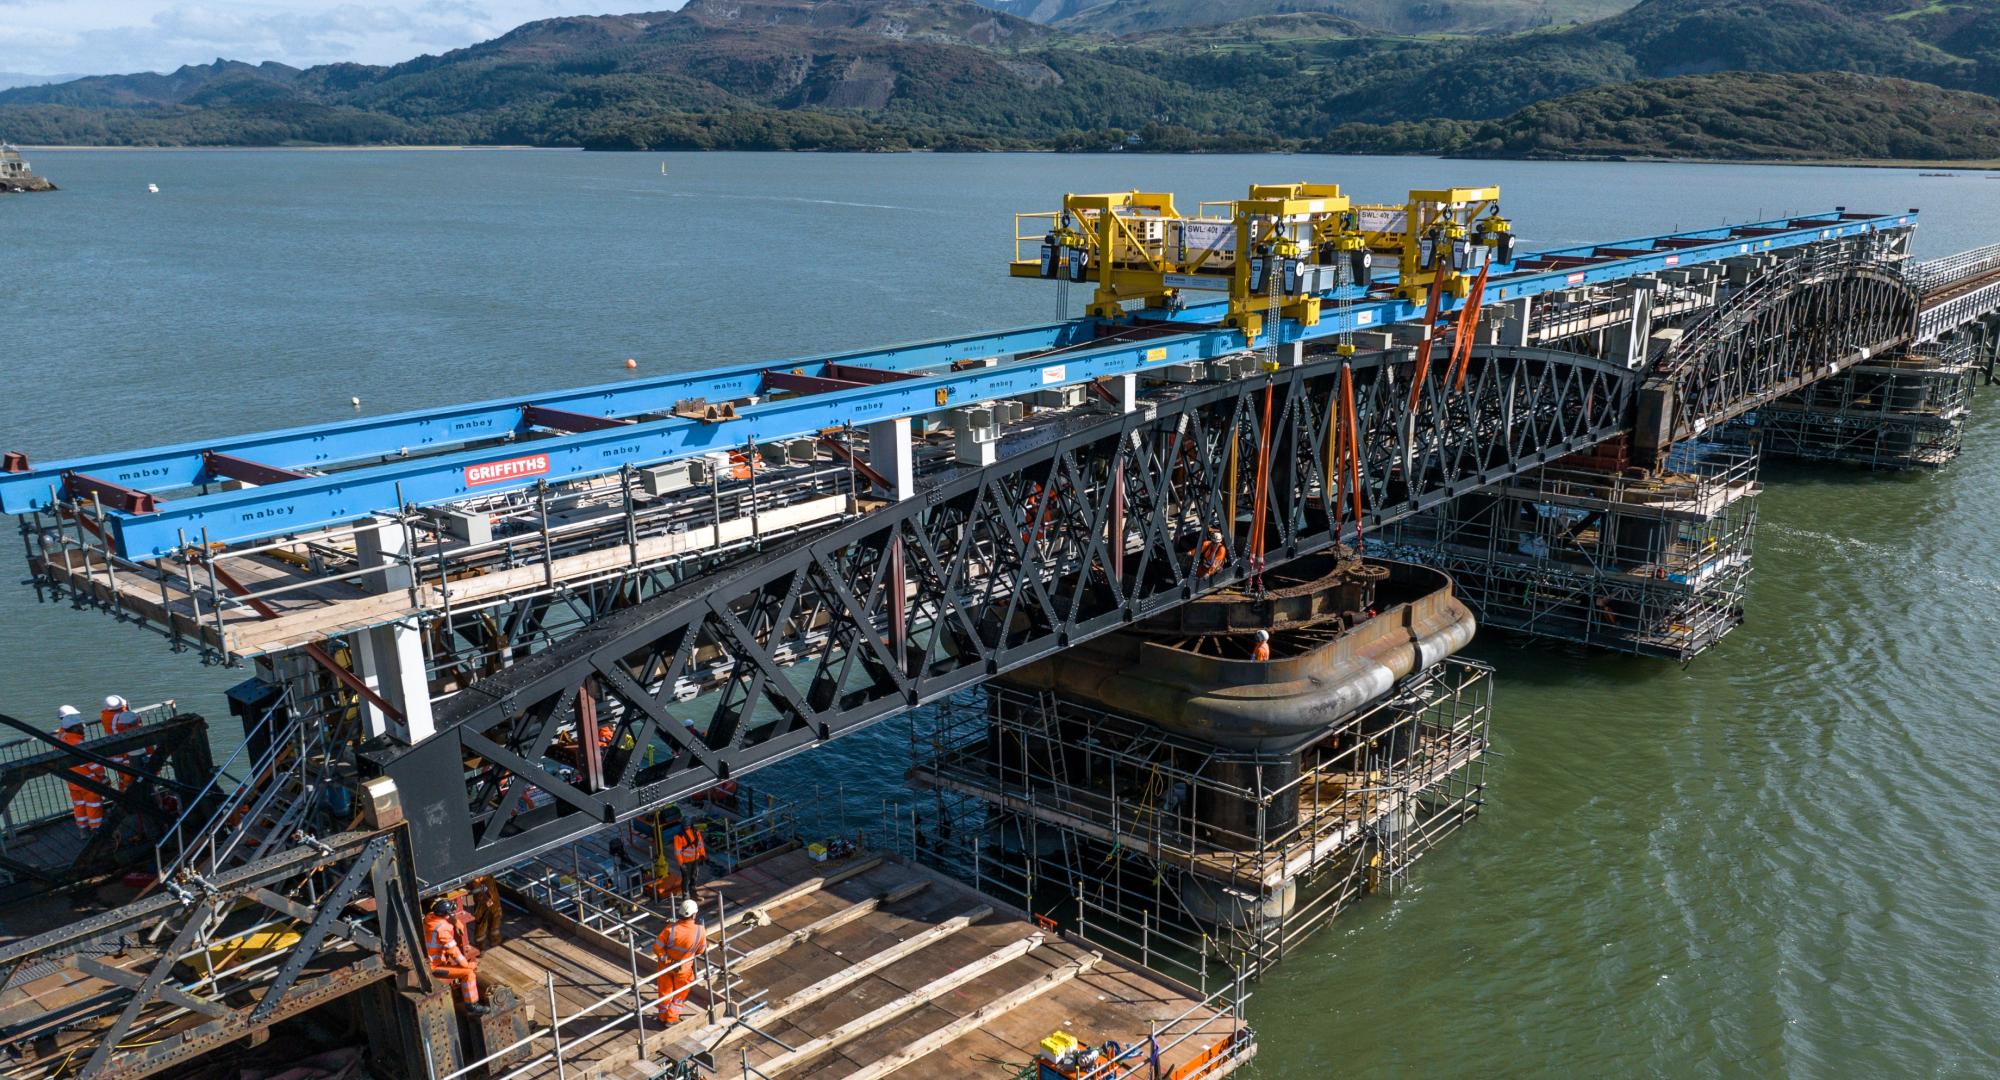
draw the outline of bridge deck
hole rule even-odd
[[[1226,1076],[1255,1051],[1245,1035],[1234,1055],[1202,1073],[1172,1073],[1239,1036],[1228,1003],[1086,948],[931,872],[863,852],[822,864],[795,849],[755,861],[700,888],[710,927],[710,971],[691,994],[689,1015],[663,1033],[654,1019],[649,959],[581,926],[545,901],[563,897],[510,885],[506,940],[479,961],[485,978],[506,981],[533,1008],[536,1027],[544,1030],[551,979],[565,1034],[562,1072],[620,1077],[633,1061],[712,1048],[720,1075],[735,1076],[743,1061],[775,1078],[873,1076],[1013,1076],[1043,1037],[1061,1028],[1093,1043],[1113,1038],[1128,1046],[1160,1032],[1162,1075]],[[731,1025],[723,1002],[706,991],[721,984],[720,951],[728,949],[732,993],[755,1029]],[[645,901],[637,918],[642,943],[664,926],[663,904]],[[645,987],[644,1046],[629,994],[635,959]],[[547,1059],[516,1075],[536,1079],[560,1074],[544,1037],[533,1048]],[[715,896],[722,895],[731,922],[725,947]],[[621,992],[627,996],[576,1021],[567,1019]]]
[[[838,520],[853,506],[847,495],[804,490],[787,499],[782,489],[759,498],[770,505],[744,506],[695,527],[659,533],[626,544],[626,516],[613,510],[567,526],[546,542],[538,531],[489,545],[438,545],[438,555],[418,562],[416,587],[382,590],[356,577],[353,529],[316,530],[281,544],[210,556],[225,579],[212,584],[206,563],[170,556],[145,564],[126,562],[101,549],[68,547],[31,559],[31,572],[40,579],[236,659],[247,659],[446,609],[473,610],[492,603],[555,588],[577,588],[593,580],[680,559],[718,553]],[[705,490],[697,501],[710,502]]]

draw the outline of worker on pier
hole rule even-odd
[[[469,887],[474,906],[474,919],[471,937],[477,946],[490,949],[501,944],[501,900],[497,881],[490,875],[479,875],[471,880]]]
[[[707,946],[705,927],[698,919],[699,906],[691,898],[679,902],[677,919],[661,931],[654,944],[654,953],[661,963],[656,983],[659,998],[658,1017],[663,1023],[672,1024],[680,1021],[681,1011],[693,982],[696,960],[704,954]]]
[[[636,827],[631,834],[631,843],[651,854],[651,872],[644,888],[645,894],[665,901],[680,895],[683,890],[681,874],[674,867],[673,861],[668,854],[664,815],[658,810],[636,819],[645,825],[649,832],[641,833]]]
[[[473,931],[474,917],[470,892],[466,889],[455,889],[445,894],[444,898],[452,903],[453,909],[450,919],[460,951],[470,965],[476,967],[481,953],[474,940]]]
[[[682,829],[673,836],[673,845],[682,885],[683,896],[691,901],[696,898],[697,868],[707,857],[705,839],[698,823],[692,818],[684,819]]]
[[[100,722],[106,735],[120,735],[136,730],[140,725],[139,717],[130,709],[127,700],[118,694],[106,696],[100,715]],[[129,775],[121,772],[111,776],[110,782],[121,790],[128,786],[130,781]],[[111,755],[112,759],[122,765],[129,765],[132,755],[129,751]]]
[[[1212,578],[1219,574],[1227,565],[1228,553],[1222,532],[1219,527],[1210,527],[1206,535],[1191,554],[1195,558],[1196,574],[1203,578]]]
[[[103,824],[104,810],[101,795],[93,789],[73,781],[68,784],[73,806],[73,820],[79,830],[87,833],[96,831]],[[84,742],[86,721],[79,710],[68,704],[59,708],[59,735],[64,744],[78,746]],[[94,763],[84,763],[71,767],[72,776],[101,782],[104,778],[103,767]]]
[[[1252,651],[1252,660],[1256,662],[1269,662],[1271,658],[1270,635],[1268,630],[1261,629],[1256,632],[1256,642]]]
[[[487,1010],[480,1000],[476,967],[461,949],[458,928],[453,918],[458,906],[449,898],[441,898],[435,902],[425,920],[425,938],[427,958],[433,973],[448,979],[458,986],[461,999],[473,1014],[484,1014]]]

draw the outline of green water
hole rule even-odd
[[[1412,889],[1353,909],[1257,988],[1251,1016],[1263,1039],[1254,1077],[1363,1075],[2000,1075],[2000,813],[1992,793],[2000,752],[1989,682],[2000,600],[2000,423],[1991,400],[1977,408],[1962,459],[1938,475],[1874,476],[1837,470],[1768,466],[1747,625],[1690,667],[1484,642],[1474,652],[1500,668],[1489,812],[1418,865]],[[1363,198],[1386,201],[1405,188],[1496,182],[1528,247],[1597,241],[1841,205],[1878,212],[1923,207],[1920,256],[2000,241],[2000,181],[1877,170],[1270,157],[671,155],[379,152],[77,152],[29,155],[63,192],[0,199],[0,445],[41,459],[351,416],[350,395],[372,413],[621,378],[627,356],[646,374],[1036,322],[1054,314],[1047,286],[1004,278],[1012,212],[1050,207],[1064,190],[1171,189],[1185,201],[1232,196],[1253,180],[1335,179]],[[0,711],[35,719],[114,690],[143,701],[169,696],[218,714],[214,693],[243,674],[204,669],[137,629],[33,600],[15,544],[0,556]],[[903,771],[902,745],[886,732],[816,754],[819,773],[888,790]]]

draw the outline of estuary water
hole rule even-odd
[[[1989,1076],[2000,1072],[2000,714],[1991,677],[2000,612],[2000,391],[1988,391],[1953,467],[1909,477],[1767,464],[1747,625],[1689,667],[1483,640],[1472,651],[1499,668],[1489,812],[1420,862],[1408,891],[1360,904],[1257,987],[1250,1013],[1263,1045],[1251,1076]],[[625,378],[628,357],[643,375],[1041,322],[1055,313],[1049,286],[1005,278],[1013,212],[1054,207],[1064,191],[1173,190],[1185,205],[1239,194],[1249,182],[1336,180],[1361,199],[1391,201],[1407,188],[1496,183],[1527,248],[1558,246],[1830,208],[1926,212],[1915,243],[1924,258],[2000,240],[2000,184],[1979,171],[1932,179],[1904,170],[1257,156],[619,155],[543,152],[47,152],[27,155],[60,193],[0,198],[0,450],[25,449],[35,460],[345,418],[432,405]],[[0,551],[0,712],[36,719],[114,691],[222,715],[218,691],[244,674],[204,668],[141,631],[33,598],[15,544]],[[816,773],[892,788],[905,766],[900,740],[872,733],[814,756]]]

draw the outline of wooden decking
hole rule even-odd
[[[300,536],[295,543],[244,554],[218,554],[216,565],[269,609],[268,616],[245,603],[214,604],[207,566],[169,555],[152,561],[143,570],[129,563],[108,561],[102,551],[71,547],[30,561],[33,575],[236,659],[244,659],[281,651],[454,606],[469,608],[557,585],[576,586],[587,581],[749,540],[753,536],[806,528],[833,520],[849,511],[849,499],[843,494],[820,496],[685,531],[643,538],[633,545],[619,541],[544,563],[538,557],[523,565],[451,575],[442,583],[433,576],[412,588],[379,589],[379,575],[366,586],[354,579],[318,574],[307,568],[313,546],[352,553],[352,538],[338,529]],[[233,597],[237,590],[218,580],[216,590]],[[519,541],[524,551],[533,548],[533,537]]]
[[[727,938],[733,999],[744,1008],[743,1024],[732,1024],[723,1003],[696,987],[690,1015],[663,1033],[654,1020],[651,978],[644,978],[647,1061],[710,1053],[717,1076],[739,1077],[743,1062],[771,1077],[1010,1077],[1029,1063],[1041,1039],[1061,1028],[1093,1044],[1112,1038],[1128,1046],[1160,1033],[1162,1076],[1221,1077],[1249,1059],[1254,1048],[1232,1017],[1202,1005],[1200,992],[1117,961],[989,902],[962,885],[920,868],[862,853],[839,862],[815,863],[794,849],[702,886],[710,930],[710,980],[719,986],[723,935],[714,915],[719,892],[732,921]],[[644,1077],[639,1024],[631,1014],[632,957],[623,944],[589,933],[509,890],[524,911],[510,911],[506,941],[479,962],[485,977],[503,979],[535,1007],[536,1026],[545,1026],[550,976],[564,1018],[620,990],[628,995],[589,1018],[565,1022],[564,1070],[569,1077]],[[641,918],[643,939],[665,924],[656,904]],[[556,1077],[552,1059],[521,1075]],[[534,1046],[544,1056],[553,1046],[545,1037]],[[643,976],[650,973],[650,957],[638,956]],[[1207,1067],[1196,1062],[1204,1053],[1219,1058]]]

